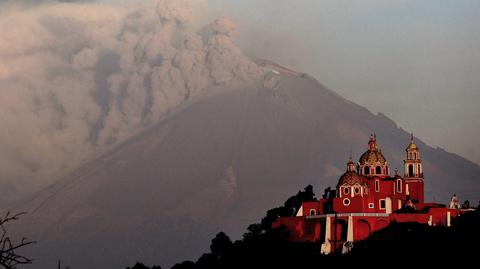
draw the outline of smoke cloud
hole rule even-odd
[[[74,168],[84,161],[153,124],[184,102],[200,94],[207,88],[237,80],[249,80],[261,74],[261,69],[241,52],[234,42],[235,26],[227,17],[221,17],[213,21],[210,26],[211,35],[207,37],[199,35],[199,27],[194,28],[201,20],[207,4],[203,1],[177,1],[159,0],[120,5],[104,2],[70,3],[50,1],[36,5],[3,5],[0,14],[0,138],[0,185],[9,186],[0,195],[5,199],[5,193],[12,193],[14,188],[30,191],[46,184]]]

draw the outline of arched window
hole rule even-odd
[[[418,164],[417,169],[419,174],[421,175],[422,171],[421,170],[421,166],[422,165]]]
[[[382,170],[380,166],[377,166],[376,169],[376,173],[377,175],[382,174]]]
[[[354,189],[354,193],[357,194],[361,193],[360,192],[360,188],[359,187],[355,187]]]
[[[414,160],[418,159],[417,158],[417,153],[414,153]]]
[[[412,164],[409,164],[408,167],[408,174],[411,178],[414,174],[414,168]]]
[[[400,193],[402,192],[402,187],[401,180],[397,180],[397,192]]]
[[[344,194],[348,195],[349,193],[349,187],[344,187]]]
[[[365,175],[369,175],[370,173],[370,167],[366,166],[365,165],[364,172]]]

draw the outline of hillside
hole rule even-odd
[[[308,184],[316,185],[318,194],[327,186],[334,186],[344,169],[351,149],[356,160],[365,149],[370,134],[375,131],[380,146],[392,169],[396,167],[401,171],[404,151],[411,135],[382,114],[376,115],[328,90],[311,77],[264,63],[264,67],[281,71],[268,73],[263,79],[242,83],[232,83],[210,89],[210,94],[184,105],[153,127],[122,144],[110,152],[88,163],[63,179],[12,208],[16,211],[28,211],[28,215],[16,231],[39,242],[29,252],[36,260],[36,268],[53,268],[59,258],[73,268],[122,268],[138,261],[169,267],[180,260],[194,259],[207,250],[206,242],[221,230],[238,239],[249,224],[261,218],[266,210],[282,202],[291,192]],[[462,199],[477,201],[480,191],[479,166],[459,156],[428,146],[419,140],[424,166],[427,199],[446,203],[453,192]]]

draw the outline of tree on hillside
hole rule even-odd
[[[280,217],[285,217],[294,216],[299,209],[303,202],[313,201],[317,201],[315,194],[311,185],[306,186],[303,191],[300,191],[295,195],[286,200],[283,206],[275,208],[268,210],[266,215],[261,221],[261,226],[263,230],[268,230],[271,228],[271,224],[276,221]]]
[[[19,242],[15,243],[8,234],[6,227],[8,223],[18,220],[21,215],[26,213],[20,213],[13,215],[9,212],[7,212],[4,217],[0,217],[0,266],[6,269],[12,269],[17,267],[17,265],[26,264],[31,264],[33,260],[23,255],[19,254],[20,249],[35,242],[34,241],[30,241],[23,237]]]
[[[162,269],[160,268],[162,267],[158,266],[149,267],[142,263],[138,262],[132,267],[128,267],[125,269]]]

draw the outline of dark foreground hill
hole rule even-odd
[[[272,229],[267,226],[259,224],[251,224],[241,240],[232,241],[223,231],[211,239],[210,252],[204,254],[197,260],[177,263],[172,269],[268,268],[327,268],[331,266],[339,266],[367,264],[369,267],[378,268],[385,266],[385,262],[408,268],[415,268],[420,263],[427,263],[431,266],[451,264],[462,265],[472,265],[477,263],[478,245],[480,238],[480,232],[478,228],[480,224],[480,210],[468,212],[453,220],[451,227],[440,226],[432,227],[425,224],[413,223],[398,223],[394,222],[385,228],[372,234],[372,236],[364,241],[354,242],[354,246],[351,252],[347,254],[342,254],[338,251],[328,256],[319,254],[321,242],[293,242],[289,240],[289,232],[283,227]],[[306,190],[287,200],[286,205],[294,201],[303,201],[312,199]],[[149,269],[149,267],[138,262],[132,269]],[[265,217],[261,223],[269,218]]]
[[[91,268],[121,268],[140,260],[148,264],[158,264],[168,267],[182,259],[193,259],[207,250],[205,243],[222,229],[235,239],[242,235],[246,226],[262,216],[265,208],[272,208],[293,190],[311,183],[321,189],[334,185],[344,169],[350,149],[357,158],[365,149],[370,133],[376,132],[379,143],[392,168],[401,168],[404,154],[410,135],[385,116],[376,115],[330,91],[308,76],[284,70],[280,74],[270,73],[264,79],[215,89],[215,93],[186,105],[152,128],[121,145],[109,153],[81,167],[69,176],[18,205],[12,210],[30,212],[17,229],[17,233],[38,241],[29,251],[36,260],[35,268],[53,268],[59,258],[74,269]],[[459,156],[426,145],[418,140],[424,162],[427,199],[446,203],[453,192],[462,199],[478,199],[480,167]]]

